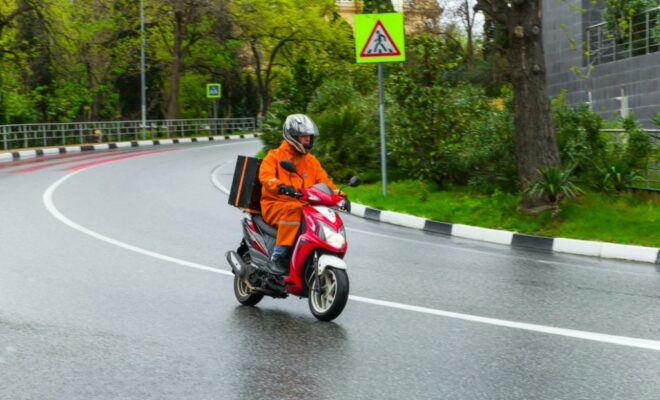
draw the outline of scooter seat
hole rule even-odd
[[[278,227],[267,224],[260,215],[256,214],[254,214],[253,216],[252,214],[252,219],[255,224],[260,231],[265,234],[274,238],[277,237],[277,228]]]

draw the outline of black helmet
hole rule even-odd
[[[320,134],[318,128],[312,119],[303,114],[292,114],[286,118],[283,127],[283,136],[285,140],[299,152],[303,154],[312,149],[314,137]],[[310,144],[304,145],[299,142],[297,138],[299,136],[304,136],[310,134],[311,138]]]

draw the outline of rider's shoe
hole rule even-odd
[[[269,269],[276,275],[288,275],[289,271],[289,260],[284,257],[279,257],[275,256],[269,263]]]

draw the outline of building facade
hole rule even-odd
[[[551,97],[558,96],[562,90],[566,90],[568,103],[573,105],[585,103],[605,118],[610,119],[633,114],[647,129],[656,127],[650,120],[660,109],[660,40],[654,32],[658,32],[659,9],[649,10],[636,18],[632,28],[633,33],[624,37],[618,37],[604,22],[602,14],[606,1],[600,0],[594,5],[591,0],[545,0],[543,4],[543,41],[545,53],[548,90]]]

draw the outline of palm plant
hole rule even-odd
[[[638,171],[625,163],[615,163],[601,169],[603,187],[607,190],[612,190],[616,192],[620,192],[630,186],[633,182],[641,177]]]
[[[540,178],[528,188],[528,194],[532,197],[547,199],[550,203],[553,218],[557,216],[560,211],[559,204],[563,198],[574,198],[583,191],[572,182],[573,176],[574,165],[569,167],[554,166],[543,168],[538,170]]]

